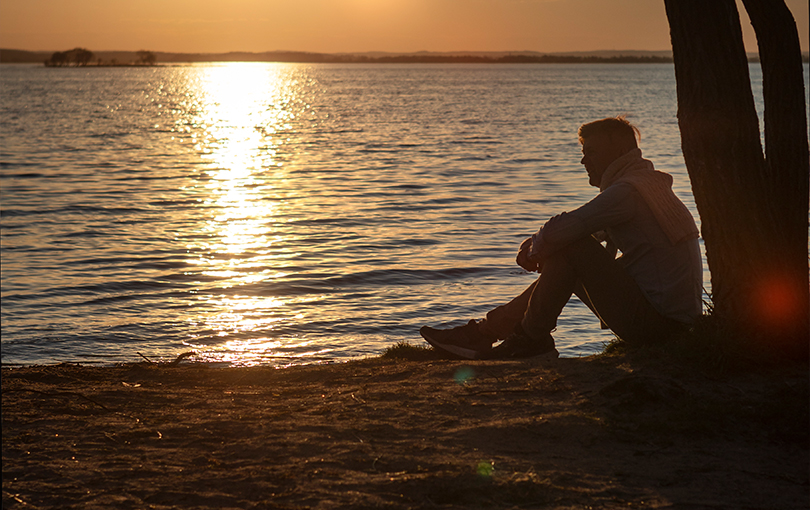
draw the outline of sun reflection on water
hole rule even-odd
[[[268,281],[286,276],[271,265],[273,244],[278,241],[272,227],[279,202],[267,199],[273,196],[275,180],[281,177],[282,164],[275,158],[282,141],[277,134],[290,130],[290,122],[296,117],[289,107],[298,92],[286,68],[243,63],[201,67],[201,76],[191,93],[199,97],[196,124],[200,129],[192,137],[196,149],[205,163],[207,180],[204,184],[200,212],[209,217],[201,222],[200,240],[189,244],[190,262],[199,267],[199,273],[221,290]],[[294,347],[295,355],[311,355],[319,352],[296,340],[272,338],[272,331],[291,318],[279,312],[288,303],[276,297],[243,295],[231,292],[218,294],[215,290],[198,293],[209,313],[201,317],[190,318],[203,333],[188,341],[202,360],[244,365],[255,364],[277,356],[280,348]]]

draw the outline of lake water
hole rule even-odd
[[[580,165],[576,129],[584,122],[625,112],[641,130],[644,155],[675,176],[675,192],[695,211],[680,150],[673,65],[307,65],[238,63],[146,68],[55,69],[28,65],[0,66],[2,269],[2,362],[17,364],[68,362],[110,363],[141,360],[137,353],[156,359],[173,359],[178,353],[195,350],[194,360],[239,365],[320,363],[374,355],[400,340],[420,344],[420,325],[458,325],[519,293],[534,277],[513,264],[517,244],[553,214],[576,207],[596,195]],[[568,306],[554,336],[563,357],[597,353],[612,337],[576,298]]]

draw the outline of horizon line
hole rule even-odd
[[[520,50],[423,50],[406,51],[374,50],[342,51],[335,52],[287,49],[263,50],[192,51],[154,50],[140,48],[136,50],[130,49],[116,49],[90,50],[96,52],[127,52],[150,51],[154,53],[191,54],[214,54],[247,53],[259,54],[264,53],[304,53],[334,55],[349,55],[374,53],[381,54],[409,54],[430,53],[451,54],[474,53],[478,54],[493,53],[532,53],[549,55],[589,53],[616,52],[653,53],[671,52],[671,49],[646,50],[632,49],[604,49],[560,51]],[[75,48],[79,48],[83,46],[76,46],[67,50],[39,49],[32,49],[0,47],[1,50],[16,51],[22,51],[34,53],[41,53],[59,51],[68,51]]]
[[[556,56],[579,55],[586,55],[602,53],[672,53],[672,48],[655,50],[623,49],[605,49],[562,51],[518,50],[426,50],[404,51],[376,50],[331,52],[306,50],[282,49],[256,51],[252,50],[204,51],[189,51],[151,50],[143,48],[137,50],[121,49],[90,50],[94,52],[113,53],[136,53],[140,51],[149,51],[153,53],[170,54],[205,55],[223,55],[239,53],[250,54],[285,53],[315,54],[324,55],[363,55],[370,54],[403,55],[436,54],[444,55],[485,54],[531,54]],[[4,51],[17,51],[31,53],[51,53],[59,51],[69,51],[83,46],[77,46],[66,50],[36,50],[17,48],[0,47]],[[810,53],[809,49],[799,49],[802,54]],[[746,51],[746,54],[759,54],[758,50],[753,51]]]

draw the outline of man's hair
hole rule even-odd
[[[579,128],[578,132],[579,142],[583,143],[584,139],[596,135],[607,135],[616,143],[626,144],[631,148],[639,147],[637,142],[640,138],[640,131],[623,116],[616,116],[603,119],[584,124]]]

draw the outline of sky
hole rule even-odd
[[[83,47],[96,51],[131,51],[142,50],[191,53],[258,52],[281,50],[332,53],[382,51],[390,52],[443,51],[515,51],[564,52],[606,50],[667,50],[671,48],[663,0],[0,0],[0,48],[52,51]],[[798,24],[802,51],[808,51],[808,0],[786,0]],[[738,0],[747,51],[757,51],[754,34]]]

